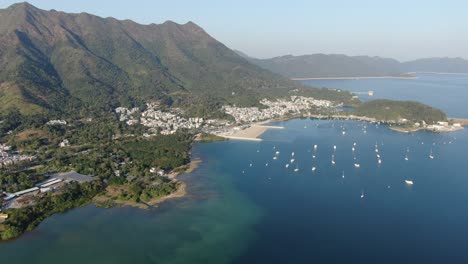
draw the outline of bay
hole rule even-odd
[[[192,156],[203,159],[201,166],[192,173],[180,176],[188,185],[188,196],[164,202],[159,208],[144,210],[129,208],[100,209],[90,205],[48,218],[35,230],[16,240],[0,244],[0,256],[11,263],[271,263],[465,263],[468,259],[468,193],[468,165],[465,154],[468,143],[468,131],[464,130],[446,134],[423,132],[404,134],[389,130],[386,126],[354,121],[342,121],[295,119],[273,124],[285,127],[267,131],[259,142],[230,141],[195,145]],[[425,75],[416,80],[367,80],[325,81],[327,86],[358,91],[375,90],[377,97],[418,101],[417,95],[425,95],[419,100],[426,103],[435,102],[451,116],[464,117],[468,116],[461,99],[468,98],[466,89],[468,81],[461,76]],[[425,88],[447,96],[438,98],[432,92],[420,93],[412,90]],[[412,180],[414,185],[408,185],[405,180]],[[428,158],[432,148],[434,159]],[[292,151],[295,161],[291,165]],[[319,146],[314,154],[314,144]],[[377,153],[382,161],[379,166]]]

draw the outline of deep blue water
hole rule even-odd
[[[447,263],[468,263],[468,161],[467,157],[468,129],[446,134],[422,132],[407,134],[392,131],[385,126],[353,121],[321,121],[306,119],[297,119],[274,124],[286,128],[269,130],[262,136],[263,142],[230,141],[196,145],[192,154],[204,161],[198,170],[180,178],[188,183],[188,195],[184,198],[172,200],[155,209],[143,210],[128,208],[101,209],[90,205],[48,218],[37,229],[14,241],[0,244],[0,257],[10,263]],[[459,97],[468,98],[463,84],[451,85],[457,98],[446,97],[447,104],[440,108],[456,116],[467,116],[468,112],[458,103]],[[389,94],[400,99],[417,99],[404,95],[417,93],[407,91],[412,87],[405,85],[392,85],[393,92]],[[446,83],[449,76],[425,76]],[[290,161],[292,151],[296,161],[286,169],[284,165]],[[388,80],[380,79],[376,87],[384,87]],[[382,160],[381,166],[377,162],[376,144]],[[412,180],[414,185],[408,186],[404,180]],[[276,151],[280,152],[277,160],[272,159]],[[453,76],[454,82],[459,83],[459,76]],[[377,96],[385,94],[374,88]],[[432,148],[434,159],[428,158]],[[432,95],[421,102],[433,100]],[[330,163],[334,154],[336,165]],[[353,163],[359,163],[361,168],[355,168]],[[343,83],[363,82],[350,80]],[[408,149],[408,162],[404,159]],[[318,144],[317,153],[312,149]],[[351,149],[356,142],[354,154]]]

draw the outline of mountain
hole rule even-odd
[[[53,10],[47,11],[39,9],[27,3],[18,3],[0,11],[0,85],[0,112],[16,106],[23,113],[51,112],[56,113],[84,111],[89,113],[107,111],[121,105],[130,106],[154,99],[163,100],[169,104],[182,106],[203,105],[204,98],[208,97],[217,103],[232,100],[236,103],[251,103],[262,93],[268,93],[268,89],[295,86],[293,82],[250,63],[205,32],[202,28],[191,22],[182,25],[169,21],[162,24],[141,25],[129,20],[118,20],[111,17],[103,18],[85,13],[71,14]]]
[[[407,76],[406,72],[435,72],[458,73],[468,73],[468,61],[460,58],[433,58],[416,60],[403,63],[393,59],[377,57],[363,56],[350,56],[335,54],[317,54],[297,56],[288,55],[266,59],[259,59],[253,58],[239,51],[236,52],[253,63],[263,68],[290,78],[308,78],[347,77],[367,77],[390,76]]]
[[[377,57],[359,56],[351,56],[332,54],[333,55],[319,54],[296,56],[289,55],[267,59],[249,59],[249,61],[273,72],[292,78],[323,77],[343,77],[366,76],[399,75],[399,66],[399,61]]]
[[[432,72],[455,73],[468,73],[468,60],[461,58],[427,58],[423,59],[420,59],[402,63],[402,70],[408,72]]]

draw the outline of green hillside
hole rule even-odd
[[[141,25],[128,20],[120,21],[113,18],[102,18],[85,13],[77,14],[41,10],[27,3],[19,3],[0,11],[0,104],[0,111],[16,106],[24,115],[40,111],[59,114],[89,114],[107,111],[121,105],[127,106],[136,105],[149,100],[157,99],[176,106],[189,106],[196,102],[205,102],[208,97],[213,104],[227,103],[250,104],[274,89],[294,88],[295,83],[252,64],[207,34],[202,28],[191,22],[182,25],[169,21],[162,24]]]
[[[424,121],[427,123],[431,124],[438,121],[443,121],[447,119],[446,114],[440,110],[417,102],[409,101],[398,101],[379,99],[363,103],[358,107],[356,109],[356,114],[362,116],[373,117],[379,120],[390,120],[397,121],[401,119],[405,119],[417,122]]]

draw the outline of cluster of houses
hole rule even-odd
[[[312,108],[328,108],[336,106],[331,101],[325,100],[318,100],[311,97],[297,96],[291,96],[290,100],[280,99],[272,101],[264,99],[259,102],[268,108],[262,109],[255,107],[246,107],[224,106],[223,108],[226,113],[234,117],[237,123],[247,123],[271,119],[281,117],[290,114],[299,114]]]
[[[18,163],[18,162],[27,161],[31,161],[35,158],[34,156],[26,155],[21,155],[10,153],[11,151],[11,146],[9,146],[5,144],[0,144],[0,167],[6,166]]]
[[[119,114],[119,121],[125,122],[129,125],[140,124],[151,129],[151,134],[145,134],[145,136],[150,136],[158,133],[165,135],[174,134],[180,129],[195,129],[206,128],[214,125],[218,122],[215,120],[206,120],[203,118],[186,118],[180,115],[177,111],[177,109],[171,109],[171,111],[161,111],[158,103],[147,103],[147,109],[140,114],[138,108],[128,109],[124,107],[119,107],[115,109],[116,113]]]
[[[64,120],[51,120],[47,122],[46,125],[67,125],[67,122]]]
[[[449,122],[441,121],[440,121],[436,123],[438,124],[427,125],[425,129],[430,130],[436,132],[449,132],[463,129],[463,126],[459,123],[449,124]]]
[[[138,123],[139,116],[139,112],[140,112],[139,108],[134,108],[130,109],[123,107],[117,107],[115,110],[115,111],[119,116],[119,120],[122,122],[126,121],[127,125],[133,125]]]

